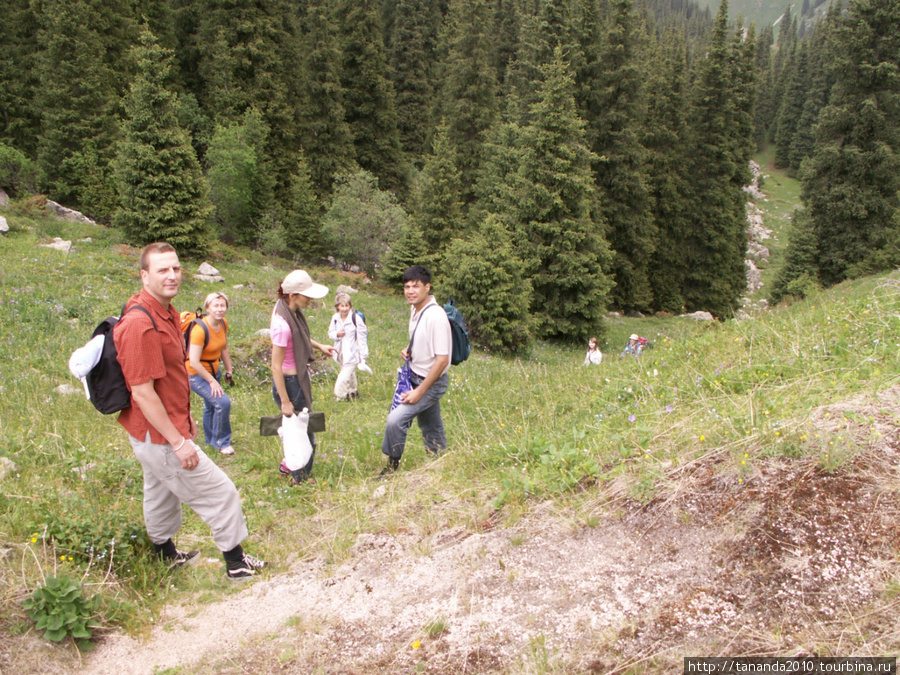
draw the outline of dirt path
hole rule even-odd
[[[570,531],[551,519],[537,517],[512,531],[494,531],[480,536],[448,531],[433,542],[430,555],[412,553],[419,543],[410,537],[360,535],[351,561],[324,577],[320,564],[298,564],[290,573],[255,582],[239,595],[196,611],[176,610],[145,644],[124,636],[107,640],[86,660],[85,674],[118,675],[126,662],[136,675],[173,667],[203,664],[202,672],[221,672],[223,664],[240,659],[273,664],[286,657],[295,662],[295,672],[305,672],[306,666],[328,664],[327,672],[401,672],[424,660],[442,672],[491,672],[513,663],[537,641],[549,653],[571,653],[605,633],[614,634],[682,590],[709,582],[713,572],[707,550],[714,532],[672,530],[663,536],[645,537],[621,523]]]

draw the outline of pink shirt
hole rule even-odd
[[[297,369],[293,346],[291,330],[287,322],[279,315],[273,311],[270,327],[270,338],[273,345],[285,348],[285,354],[282,366],[282,369],[286,371],[291,370],[296,371]]]

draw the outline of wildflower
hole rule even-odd
[[[629,422],[633,422],[636,420],[636,416],[633,414],[631,415],[629,415],[628,420]]]
[[[671,412],[673,411],[673,407],[671,404],[667,404],[665,408],[666,412]]]
[[[414,650],[419,649],[420,645],[421,645],[420,641],[417,640],[412,642],[412,647]]]

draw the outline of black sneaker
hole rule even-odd
[[[180,567],[197,561],[197,557],[199,554],[199,550],[194,550],[186,552],[175,549],[177,550],[174,556],[169,558],[163,558],[169,565],[169,569]]]
[[[229,578],[233,580],[240,580],[253,577],[257,571],[267,566],[266,562],[244,553],[240,561],[226,563],[226,573]]]

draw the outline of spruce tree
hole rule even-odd
[[[773,106],[774,92],[774,85],[772,63],[772,53],[774,41],[772,26],[766,26],[760,34],[757,43],[755,65],[757,80],[756,106],[754,120],[754,141],[757,148],[762,148],[766,141],[769,128],[778,110]]]
[[[730,316],[746,286],[744,255],[746,245],[744,196],[740,186],[748,170],[745,155],[750,142],[749,118],[740,126],[738,112],[739,102],[746,98],[746,84],[737,89],[736,72],[751,66],[734,54],[734,46],[729,39],[727,19],[727,0],[722,0],[705,58],[698,65],[698,72],[692,95],[690,119],[692,135],[691,161],[687,171],[693,182],[694,201],[692,210],[686,214],[685,243],[685,275],[682,293],[687,311],[706,310],[718,317]],[[745,126],[746,138],[737,133]]]
[[[310,0],[307,7],[303,45],[303,72],[301,104],[299,110],[301,137],[304,154],[309,164],[310,178],[313,187],[321,198],[329,196],[335,176],[351,170],[355,163],[355,151],[351,130],[345,118],[346,114],[344,103],[345,94],[341,82],[341,54],[327,4],[322,0]]]
[[[900,262],[898,247],[898,190],[900,186],[900,53],[900,0],[853,0],[834,28],[834,46],[830,60],[835,78],[830,104],[819,114],[814,154],[804,166],[801,194],[816,234],[819,257],[819,278],[824,285],[832,285],[843,280],[887,268]]]
[[[774,161],[776,168],[789,169],[793,175],[799,167],[799,163],[794,164],[791,150],[798,130],[805,102],[805,92],[809,82],[808,63],[808,41],[803,41],[785,70],[786,83],[782,96],[777,119],[777,131],[775,135],[775,154]]]
[[[483,156],[483,148],[487,134],[497,117],[496,82],[491,64],[490,38],[487,32],[490,17],[484,0],[451,0],[447,27],[443,36],[447,55],[442,67],[442,86],[437,99],[436,119],[443,119],[449,129],[449,139],[456,152],[455,162],[461,174],[463,202],[469,205],[474,199],[474,185]]]
[[[138,67],[126,104],[127,117],[115,162],[115,173],[120,207],[114,215],[114,225],[122,229],[131,244],[140,245],[156,241],[167,241],[184,254],[198,253],[208,249],[211,243],[209,224],[212,209],[199,165],[187,134],[178,124],[176,95],[167,88],[167,78],[170,68],[171,54],[159,46],[150,31],[144,31],[132,54]]]
[[[37,151],[47,190],[51,197],[99,218],[108,218],[115,207],[115,192],[110,167],[118,131],[121,96],[124,90],[126,58],[111,63],[111,56],[122,52],[124,39],[116,29],[130,25],[131,20],[126,4],[121,2],[101,3],[97,0],[48,0],[41,10],[39,40],[42,50],[37,62],[41,86],[37,96],[42,129]]]
[[[612,284],[605,270],[609,257],[608,245],[601,233],[603,228],[590,218],[590,207],[594,192],[590,165],[594,157],[585,144],[583,123],[577,113],[574,98],[574,83],[562,58],[562,49],[556,48],[553,62],[544,67],[540,101],[531,110],[534,124],[523,130],[521,163],[519,169],[519,225],[515,234],[522,241],[521,248],[533,289],[532,311],[535,316],[537,333],[540,337],[580,342],[603,331],[602,320],[607,306],[607,295]]]
[[[284,221],[285,239],[289,250],[301,261],[314,262],[325,255],[321,231],[322,209],[318,198],[313,187],[308,162],[303,154],[299,152],[295,170],[293,174],[290,189],[288,206]]]
[[[346,119],[350,126],[357,162],[361,168],[377,177],[382,188],[402,192],[405,188],[405,163],[400,142],[394,90],[389,78],[381,24],[376,0],[338,0],[335,17],[338,25],[340,47],[342,54],[342,84],[345,94]]]
[[[827,103],[833,80],[827,63],[831,29],[837,16],[830,11],[825,20],[819,23],[815,32],[809,40],[809,56],[808,79],[803,107],[797,129],[791,145],[791,164],[799,168],[804,160],[812,155],[815,144],[815,126],[819,114]]]
[[[5,6],[3,19],[0,23],[0,141],[12,146],[29,157],[34,158],[40,133],[40,112],[35,100],[39,85],[36,64],[39,48],[37,39],[38,19],[31,7],[29,0],[10,0]]]
[[[433,99],[431,78],[434,65],[434,37],[432,33],[430,0],[398,0],[390,54],[391,72],[395,92],[400,140],[407,157],[419,159],[424,153],[431,125],[430,115]]]
[[[656,252],[650,263],[650,275],[655,309],[679,315],[684,309],[684,298],[682,292],[687,261],[687,246],[685,237],[688,226],[687,214],[691,211],[694,197],[692,176],[684,168],[690,165],[690,148],[686,118],[688,89],[685,44],[684,36],[673,31],[665,36],[649,68],[647,121],[643,145],[648,149],[647,160],[648,188],[653,219],[658,229]]]
[[[523,261],[518,257],[511,234],[495,216],[489,214],[470,237],[453,239],[446,256],[455,263],[447,269],[443,278],[446,292],[465,315],[470,336],[475,343],[490,351],[502,353],[519,352],[528,347],[532,340],[531,292],[530,280],[526,277]]]
[[[424,239],[432,260],[431,269],[433,274],[440,274],[446,267],[443,262],[444,252],[453,237],[462,236],[464,227],[460,173],[457,168],[447,126],[441,124],[436,133],[433,151],[426,160],[415,201],[416,207],[415,219]]]
[[[613,303],[623,309],[649,310],[654,304],[649,275],[649,267],[656,245],[657,229],[649,209],[644,151],[639,139],[644,116],[639,47],[640,31],[632,0],[611,0],[612,17],[604,34],[594,63],[589,63],[590,71],[584,75],[581,84],[583,113],[588,126],[591,148],[597,157],[594,167],[602,214],[609,227],[607,238],[614,253],[612,272],[616,284],[610,297]]]
[[[796,209],[793,215],[789,242],[783,262],[776,275],[769,297],[771,302],[777,303],[790,296],[803,298],[819,287],[818,278],[818,248],[816,242],[816,234],[808,215],[803,209]]]
[[[412,220],[407,220],[400,227],[395,240],[391,244],[382,261],[383,263],[379,279],[389,286],[401,286],[404,271],[414,265],[422,265],[428,268],[432,261],[429,250],[425,242],[422,232]]]
[[[284,198],[300,145],[299,126],[296,111],[298,107],[301,60],[299,50],[299,29],[296,8],[287,0],[200,0],[201,13],[198,28],[199,72],[205,85],[199,99],[204,110],[214,111],[213,122],[222,125],[238,123],[249,108],[260,110],[269,132],[265,151],[275,180],[276,197]]]

